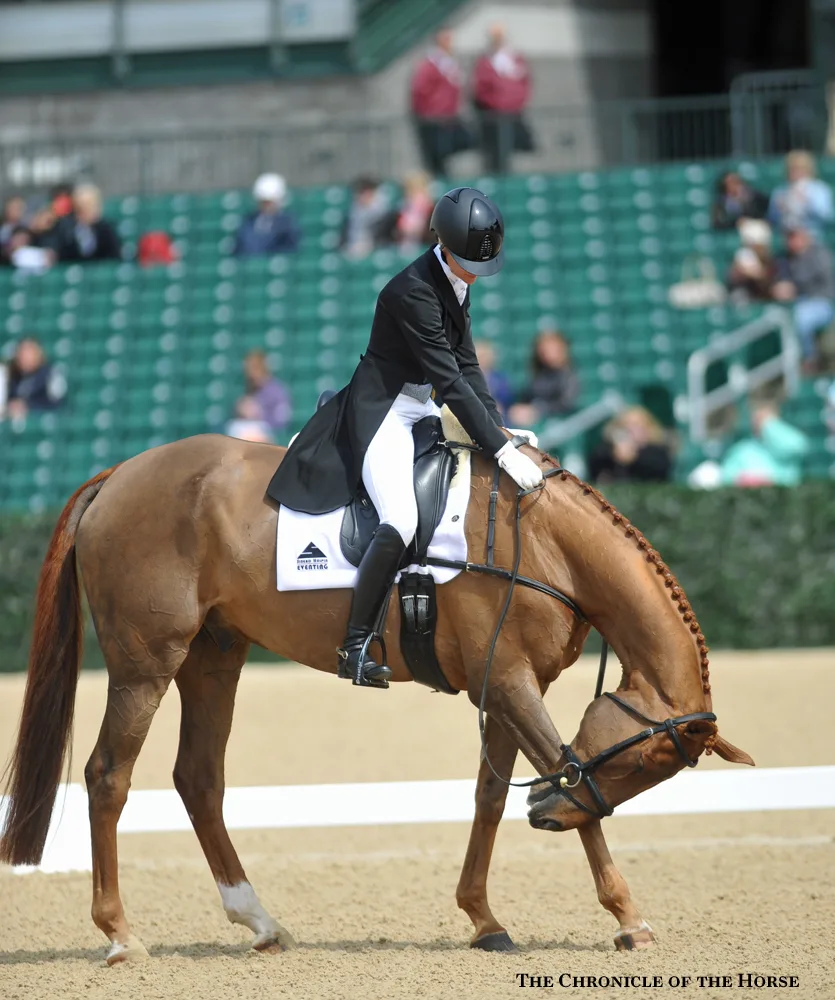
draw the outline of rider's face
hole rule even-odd
[[[477,281],[477,276],[470,273],[462,268],[454,258],[450,255],[448,251],[443,250],[444,259],[454,275],[462,280],[468,285],[472,285]]]

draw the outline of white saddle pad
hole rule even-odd
[[[347,561],[341,550],[339,538],[344,508],[322,515],[311,515],[280,507],[278,518],[276,556],[277,590],[285,591],[353,588],[358,570]],[[428,557],[467,561],[467,546],[464,529],[466,513],[470,494],[470,452],[463,449],[458,452],[459,460],[450,488],[444,513],[428,549]],[[439,585],[456,577],[461,570],[433,566],[426,567],[412,566],[409,570],[430,572]]]

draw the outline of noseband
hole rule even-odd
[[[606,803],[594,775],[596,769],[627,749],[645,742],[657,734],[666,733],[681,758],[688,767],[695,767],[698,761],[690,758],[681,741],[676,727],[692,721],[717,721],[713,712],[692,713],[659,722],[648,718],[612,692],[602,692],[608,655],[608,644],[604,638],[594,698],[604,695],[621,709],[646,724],[648,728],[605,749],[587,761],[582,761],[568,744],[561,744],[560,749],[567,762],[560,771],[524,782],[513,782],[496,773],[487,753],[484,726],[484,720],[489,677],[497,642],[509,608],[516,584],[536,590],[561,602],[583,623],[590,624],[576,602],[556,589],[538,581],[519,575],[521,556],[521,502],[523,498],[541,489],[543,484],[530,490],[517,492],[514,529],[515,557],[512,571],[493,566],[496,511],[499,492],[500,469],[496,464],[488,511],[487,564],[477,564],[431,557],[426,561],[430,564],[501,577],[510,581],[507,597],[489,649],[479,707],[479,724],[483,757],[497,779],[511,787],[530,787],[544,783],[546,787],[530,794],[529,801],[533,803],[542,801],[555,793],[564,797],[576,807],[597,819],[613,815],[614,809]],[[596,808],[589,808],[569,791],[585,785]],[[558,467],[543,472],[543,481],[566,470]],[[517,448],[523,440],[514,438]]]
[[[681,742],[676,726],[693,721],[716,721],[716,714],[707,712],[692,713],[658,722],[648,718],[611,692],[602,693],[624,711],[648,724],[648,728],[605,749],[587,761],[581,761],[569,745],[563,744],[560,748],[567,761],[561,771],[535,780],[529,784],[547,783],[551,786],[530,794],[529,801],[533,803],[541,801],[555,793],[563,796],[576,807],[596,818],[603,818],[613,814],[614,808],[607,804],[594,777],[594,770],[627,749],[645,742],[660,733],[666,733],[686,766],[695,767],[699,761],[690,758]],[[590,808],[568,791],[584,783],[597,810]]]

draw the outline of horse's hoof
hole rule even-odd
[[[506,931],[500,931],[484,935],[471,943],[470,947],[474,949],[478,949],[491,952],[517,952],[518,950]]]
[[[149,957],[148,952],[140,940],[131,934],[125,942],[113,942],[106,958],[107,966],[113,966],[125,962],[132,962],[143,961]]]
[[[638,950],[652,947],[657,943],[653,932],[650,925],[643,921],[641,925],[633,930],[621,930],[615,935],[614,942],[617,950]]]
[[[267,954],[273,954],[283,952],[296,947],[296,941],[288,931],[279,925],[277,929],[264,932],[256,937],[252,944],[253,950]]]

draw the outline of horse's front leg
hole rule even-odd
[[[539,684],[531,671],[518,674],[508,670],[505,675],[496,677],[488,691],[487,712],[499,722],[507,737],[511,739],[541,775],[556,772],[561,755],[561,739],[545,707]],[[471,700],[478,700],[471,691]]]
[[[496,777],[486,760],[482,759],[479,771],[475,799],[475,814],[466,855],[456,893],[458,906],[468,914],[474,926],[471,947],[489,951],[516,951],[515,946],[502,925],[495,919],[488,904],[486,887],[489,867],[497,829],[503,814],[508,788],[506,781]],[[518,749],[493,718],[488,716],[485,727],[485,747],[491,763],[501,778],[510,779]]]
[[[561,753],[560,748],[561,740],[546,710],[537,684],[532,674],[517,676],[510,670],[496,680],[490,690],[489,709],[509,736],[513,738],[527,758],[541,774],[556,772]],[[599,820],[593,820],[578,829],[595,881],[599,900],[618,920],[620,928],[614,942],[619,949],[647,948],[654,943],[653,932],[634,906],[624,879],[614,866],[602,833]]]
[[[650,947],[656,942],[652,930],[647,922],[643,920],[633,902],[627,885],[623,877],[614,865],[604,838],[599,819],[577,828],[594,878],[599,901],[619,922],[620,928],[615,937],[615,945],[620,950],[629,950]]]

